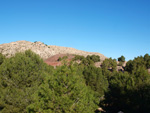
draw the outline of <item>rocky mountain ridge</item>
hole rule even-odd
[[[85,56],[90,55],[99,55],[102,61],[103,60],[108,57],[106,57],[102,54],[94,52],[89,52],[83,51],[68,47],[63,47],[51,45],[47,45],[41,42],[37,42],[21,41],[17,41],[15,42],[8,43],[2,44],[0,44],[0,53],[1,53],[7,57],[11,57],[11,56],[15,55],[15,53],[19,52],[23,52],[30,49],[31,50],[37,54],[40,55],[41,58],[46,59],[55,55],[60,54],[70,54],[81,55]]]

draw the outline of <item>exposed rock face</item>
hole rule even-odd
[[[10,57],[14,55],[15,53],[19,52],[23,52],[30,49],[31,50],[37,54],[41,56],[41,58],[45,59],[46,58],[51,57],[49,56],[55,55],[55,52],[49,48],[49,47],[44,44],[40,42],[32,43],[33,42],[23,41],[16,41],[18,42],[14,42],[3,44],[0,45],[0,52],[5,55],[7,56],[5,57]]]
[[[89,55],[99,55],[102,61],[103,60],[107,57],[99,53],[91,52],[87,52],[79,50],[73,48],[65,47],[55,46],[49,45],[49,46],[41,42],[36,42],[32,43],[34,42],[22,41],[16,41],[18,42],[14,42],[3,44],[0,45],[0,53],[4,54],[5,56],[10,57],[14,55],[15,55],[15,53],[19,52],[23,52],[30,49],[31,50],[37,54],[40,55],[41,58],[46,59],[52,56],[59,54],[73,54],[86,56]]]

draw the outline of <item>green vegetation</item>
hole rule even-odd
[[[62,61],[67,59],[69,57],[67,56],[62,56],[64,57],[60,57],[59,56],[58,61]]]
[[[100,60],[100,56],[96,55],[90,55],[92,56],[89,55],[86,57],[78,55],[75,55],[74,59],[73,60],[73,61],[77,61],[77,60],[81,61],[80,65],[81,64],[88,66],[86,65],[92,65],[96,62],[99,62]]]
[[[123,65],[125,61],[125,57],[123,56],[122,56],[118,58],[119,63],[118,66],[123,66]]]
[[[108,73],[112,76],[109,79],[109,87],[107,92],[105,92],[105,99],[101,103],[100,105],[104,107],[107,111],[107,112],[114,113],[120,111],[120,110],[126,113],[148,113],[150,110],[150,103],[149,105],[150,97],[150,74],[149,74],[147,69],[150,67],[146,66],[149,64],[149,60],[150,56],[147,54],[143,57],[141,56],[127,62],[127,64],[125,68],[125,72],[123,73],[124,72]],[[105,106],[106,105],[108,106]]]
[[[107,76],[108,81],[112,75],[113,77],[113,72],[114,74],[117,70],[117,63],[115,59],[109,58],[110,59],[105,59],[103,62],[101,67],[102,67],[103,74],[106,78]]]
[[[93,91],[97,92],[97,93],[99,96],[100,97],[104,96],[104,92],[107,90],[108,86],[108,82],[106,77],[104,75],[103,77],[102,70],[101,68],[98,68],[92,65],[85,67],[84,71],[83,72],[84,77],[86,81],[86,85],[90,86]]]
[[[28,112],[34,112],[61,113],[81,113],[79,112],[86,113],[90,113],[96,109],[97,107],[95,103],[96,102],[96,98],[94,97],[94,93],[90,88],[86,87],[84,78],[83,78],[81,73],[73,66],[69,66],[64,65],[56,69],[54,75],[47,76],[47,77],[41,86],[39,90],[35,96],[35,103],[31,104],[28,108]]]
[[[86,58],[84,56],[76,55],[75,56],[73,60],[75,61],[78,60],[82,61],[82,60]]]
[[[144,57],[141,57],[143,56],[138,57],[133,60],[128,61],[126,65],[125,70],[129,72],[134,74],[139,67],[143,67],[147,69],[150,68],[150,56],[147,54],[146,53]]]
[[[0,53],[0,65],[4,62],[5,58],[5,56]]]
[[[8,113],[6,112],[13,113],[25,112],[28,105],[33,102],[33,95],[35,92],[39,87],[44,79],[45,74],[44,70],[45,71],[51,72],[46,67],[46,65],[40,57],[29,50],[24,53],[20,53],[16,54],[16,56],[5,60],[1,66],[0,67],[0,108],[3,110],[0,112]]]
[[[118,61],[123,62],[125,62],[125,58],[126,57],[122,56],[118,58]]]
[[[95,67],[94,63],[100,61],[100,57],[95,55],[85,57],[77,55],[75,57],[70,63],[63,63],[63,65],[55,68],[44,63],[42,59],[32,51],[28,50],[23,53],[18,53],[14,56],[10,58],[6,58],[0,53],[0,113],[94,113],[98,107],[102,107],[107,113],[115,113],[119,111],[123,111],[125,113],[148,113],[150,110],[150,75],[147,70],[150,66],[150,57],[147,53],[143,58],[142,56],[138,57],[133,60],[128,61],[124,72],[117,72],[117,61],[111,58],[105,59],[100,67]],[[68,57],[63,57],[58,60],[65,61]],[[125,61],[125,58],[122,59],[121,62]],[[80,61],[78,63],[75,61]]]
[[[118,66],[123,66],[124,62],[121,62],[121,60],[118,64]]]

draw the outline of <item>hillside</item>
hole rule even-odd
[[[67,56],[67,60],[70,61],[75,57],[74,55],[70,54],[59,54],[55,55],[45,60],[44,62],[47,63],[47,64],[55,67],[56,66],[60,66],[62,64],[61,61],[57,61],[60,59],[58,58],[64,58],[62,57]]]
[[[81,55],[85,56],[90,55],[99,55],[102,61],[103,60],[106,58],[106,57],[102,54],[94,52],[89,52],[83,51],[68,47],[63,47],[51,45],[47,45],[41,42],[37,42],[21,41],[17,41],[15,42],[8,43],[2,44],[0,46],[0,53],[1,53],[7,57],[10,57],[14,55],[15,53],[20,52],[24,52],[24,51],[29,49],[36,53],[36,54],[40,55],[41,58],[46,59],[55,55],[60,54],[70,54]]]

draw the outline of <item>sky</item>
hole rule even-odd
[[[39,41],[43,42],[48,45],[55,45],[59,46],[72,47],[81,50],[92,52],[98,52],[105,55],[107,57],[117,58],[116,59],[122,55],[125,56],[126,60],[135,59],[133,58],[141,55],[150,54],[150,0],[0,0],[0,44],[23,40],[34,42],[35,41]]]

